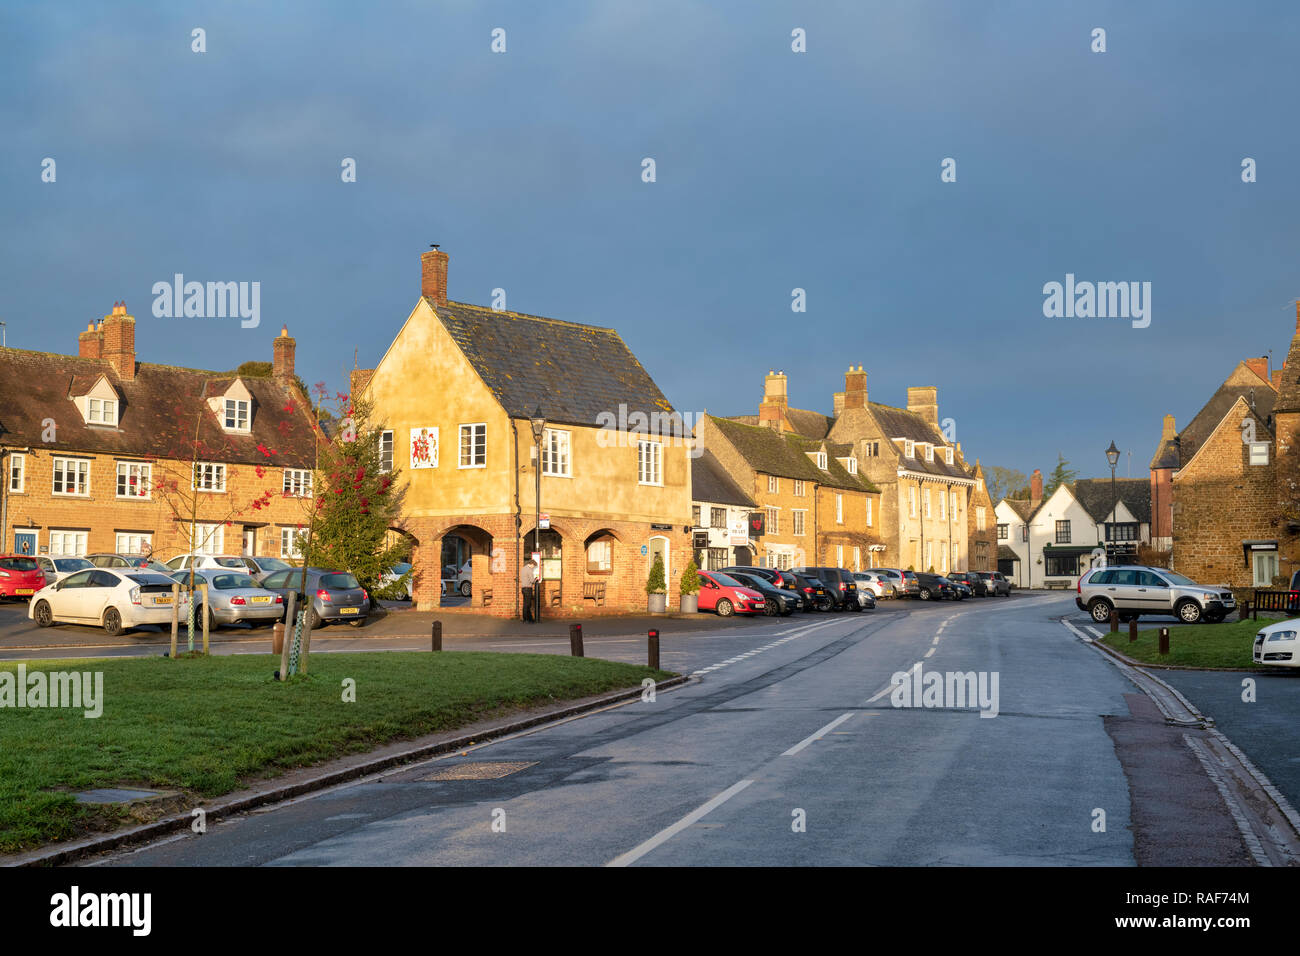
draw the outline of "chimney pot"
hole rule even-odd
[[[447,294],[448,255],[435,247],[421,254],[422,270],[422,296],[433,300],[436,305],[445,307],[448,303]]]
[[[135,318],[126,313],[124,306],[115,305],[112,312],[99,323],[98,329],[101,353],[100,357],[109,361],[113,366],[118,376],[126,381],[133,381],[135,377],[136,360],[135,339]]]
[[[1030,479],[1030,484],[1031,500],[1036,502],[1041,500],[1043,496],[1043,478],[1040,469],[1035,468]]]
[[[282,328],[282,333],[273,340],[273,378],[286,388],[293,383],[295,375],[295,364],[296,340],[288,336],[287,325]]]

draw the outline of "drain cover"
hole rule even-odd
[[[127,803],[155,798],[166,795],[159,791],[111,788],[98,788],[74,794],[77,802],[102,804],[113,803]]]
[[[478,780],[499,779],[535,765],[535,762],[477,762],[457,764],[439,770],[418,779],[424,781],[467,780]]]

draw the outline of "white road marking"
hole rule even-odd
[[[697,822],[713,810],[752,784],[754,780],[741,780],[713,798],[689,814],[633,849],[617,857],[606,865],[612,867],[626,867],[666,842],[678,833]]]
[[[929,659],[935,652],[936,648],[932,647],[925,653],[924,658]]]
[[[855,712],[848,712],[835,719],[783,753],[782,756],[790,756],[796,754],[853,716]]]
[[[940,640],[940,637],[937,633],[932,642],[932,645],[936,645],[936,647]]]
[[[885,686],[865,702],[868,704],[872,704],[893,691],[894,687],[892,682]],[[905,672],[909,674],[921,666],[921,662],[919,660]]]
[[[797,628],[789,632],[778,632],[788,634],[780,639],[704,668],[692,672],[691,676],[699,676],[725,667],[779,646],[813,631],[841,622],[829,621]]]
[[[1091,632],[1096,638],[1100,639],[1104,636],[1102,632],[1096,628],[1091,626],[1087,626],[1087,630]]]

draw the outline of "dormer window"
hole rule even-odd
[[[857,475],[857,462],[855,457],[849,457],[846,461],[846,465],[848,472],[852,475]]]
[[[915,458],[914,444],[912,440],[904,440],[904,453],[907,458]]]
[[[945,460],[947,465],[954,465],[954,453],[953,448],[949,447],[945,449]]]
[[[933,445],[927,443],[925,446],[925,460],[928,462],[933,462],[934,458],[934,449]]]
[[[816,457],[817,467],[823,471],[827,469],[827,456],[825,452],[818,452]]]
[[[249,431],[249,402],[245,400],[226,399],[224,403],[224,426],[226,430],[241,431]]]
[[[87,420],[88,424],[117,425],[117,402],[113,400],[94,398],[87,398]]]

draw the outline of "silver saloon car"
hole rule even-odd
[[[285,610],[282,596],[259,586],[246,572],[216,568],[199,568],[194,573],[208,584],[209,629],[224,624],[246,622],[253,627],[272,624],[283,618]]]

